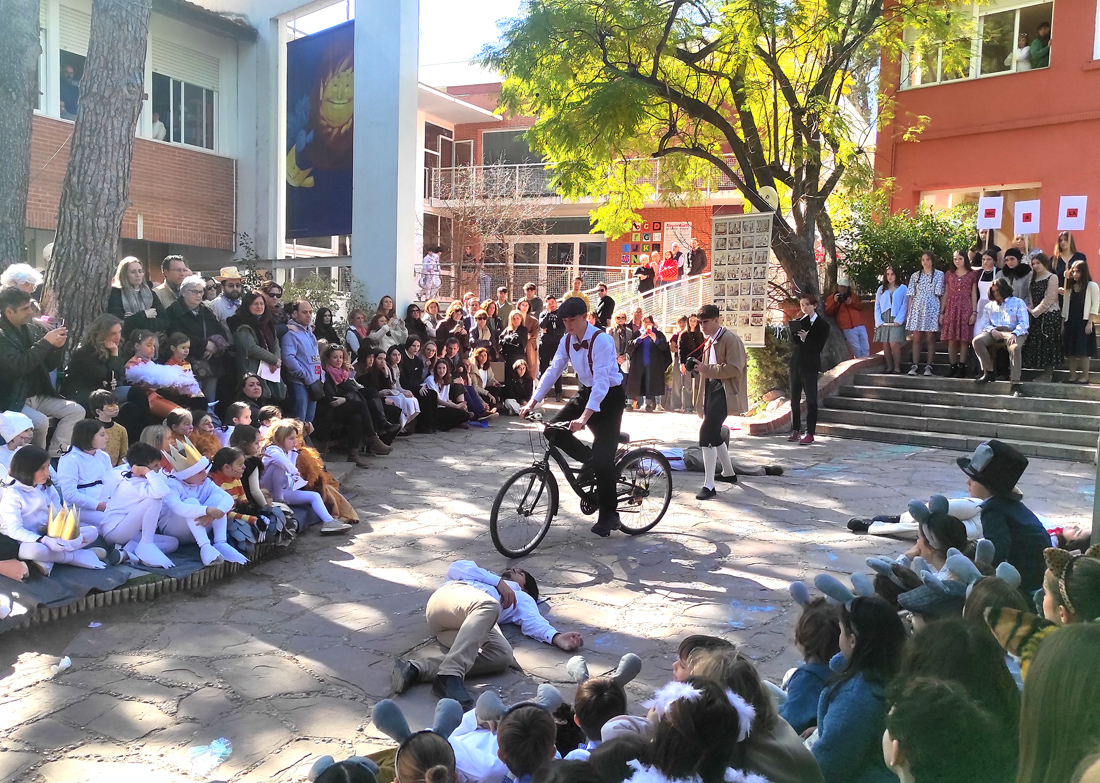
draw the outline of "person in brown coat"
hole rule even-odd
[[[747,378],[747,353],[743,342],[738,335],[721,326],[719,309],[710,303],[700,308],[696,319],[707,339],[699,352],[699,358],[690,357],[685,365],[689,371],[697,371],[703,381],[696,390],[695,409],[703,419],[700,429],[699,443],[703,457],[705,477],[703,486],[696,496],[701,501],[715,497],[716,464],[721,460],[722,474],[717,479],[729,483],[736,483],[737,479],[721,430],[725,418],[731,415],[740,416],[746,411],[748,401]]]

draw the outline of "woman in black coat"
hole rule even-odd
[[[117,268],[108,299],[107,312],[123,321],[122,335],[124,340],[135,330],[144,329],[156,332],[164,332],[168,322],[164,315],[164,307],[145,278],[145,273],[141,263],[137,258],[130,256],[121,260]]]
[[[360,447],[369,446],[373,453],[383,455],[390,453],[393,449],[379,439],[370,410],[350,367],[347,363],[347,351],[341,344],[327,346],[322,357],[324,398],[319,403],[319,408],[324,408],[333,420],[345,427],[348,452],[348,460],[361,467],[369,466],[360,453]]]
[[[505,386],[510,381],[514,372],[513,364],[517,359],[527,359],[527,345],[529,337],[522,313],[518,310],[513,310],[509,315],[509,323],[498,339],[498,349],[505,367]]]
[[[119,386],[125,386],[125,363],[119,355],[119,347],[122,337],[123,321],[113,315],[103,314],[94,319],[87,328],[80,346],[73,351],[59,390],[62,396],[87,408],[90,393],[103,389],[113,391]]]
[[[205,283],[200,276],[191,276],[182,281],[179,298],[166,309],[167,329],[168,334],[179,332],[187,335],[191,340],[190,361],[194,373],[208,401],[217,399],[217,380],[224,372],[222,358],[229,343],[227,334],[215,315],[203,302]]]
[[[634,397],[634,410],[639,409],[641,402],[645,401],[645,411],[663,410],[661,400],[665,386],[665,374],[672,362],[671,351],[666,336],[657,328],[653,316],[644,316],[642,329],[637,337],[631,343],[629,351],[630,367],[627,378],[627,397]]]
[[[328,345],[341,345],[341,340],[334,327],[334,317],[331,309],[326,307],[321,307],[316,311],[314,325],[314,335],[318,341],[324,340]]]
[[[803,294],[799,301],[802,316],[790,324],[793,349],[789,363],[792,430],[788,440],[792,442],[797,441],[803,445],[813,444],[818,410],[818,378],[821,368],[821,354],[829,335],[829,326],[825,319],[816,313],[818,298],[811,294]],[[801,396],[805,392],[807,411],[805,436],[801,432]]]
[[[415,336],[420,341],[421,345],[425,344],[428,340],[427,326],[422,320],[422,311],[418,304],[410,304],[407,308],[405,320],[404,322],[410,338]]]

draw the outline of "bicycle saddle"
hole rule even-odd
[[[631,439],[629,433],[624,432],[620,432],[618,439],[620,443],[625,444],[629,444]]]

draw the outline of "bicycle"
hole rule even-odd
[[[495,548],[506,557],[515,558],[530,554],[543,540],[559,507],[559,491],[557,479],[551,469],[552,459],[579,498],[582,514],[591,515],[598,509],[594,477],[582,482],[566,456],[544,433],[547,428],[568,429],[568,422],[542,424],[531,429],[531,445],[534,463],[514,473],[498,491],[491,508],[490,531]],[[663,454],[651,446],[656,441],[641,441],[631,444],[629,434],[621,433],[615,460],[617,506],[622,530],[631,535],[638,535],[649,531],[661,521],[670,504],[672,491],[671,468]],[[537,425],[542,423],[542,415],[533,412],[525,418]]]

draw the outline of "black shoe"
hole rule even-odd
[[[391,674],[391,683],[394,693],[398,694],[402,693],[418,681],[419,676],[419,672],[413,663],[409,661],[401,659],[396,659]]]
[[[600,537],[609,537],[612,532],[621,528],[620,521],[617,512],[611,518],[606,520],[602,519],[598,520],[596,524],[589,530]]]
[[[899,524],[901,519],[900,515],[875,515],[871,521],[886,524]]]
[[[1015,398],[1020,398],[1024,396],[1022,384],[1018,383],[1013,383],[1011,387],[1010,395]]]
[[[734,484],[738,483],[738,478],[736,473],[730,476],[727,476],[720,474],[715,477],[715,480],[725,483]]]
[[[988,383],[996,379],[995,373],[991,372],[983,372],[981,376],[975,380],[977,384],[982,384]]]
[[[717,494],[716,490],[712,488],[702,487],[695,496],[697,500],[708,500],[714,498]]]
[[[558,394],[556,395],[555,396],[555,400],[558,404],[559,403],[563,402],[563,396],[562,394]]]
[[[781,476],[784,474],[784,470],[781,466],[773,465],[765,466],[765,475],[770,476]]]
[[[474,705],[474,701],[464,687],[462,678],[456,675],[438,675],[432,683],[432,693],[439,698],[450,698],[458,702],[464,711],[471,709]]]
[[[847,523],[847,527],[852,533],[862,534],[867,532],[871,524],[871,520],[856,517],[852,517]]]
[[[576,475],[576,481],[578,485],[584,487],[595,485],[595,478],[593,469],[588,466],[584,466]]]

